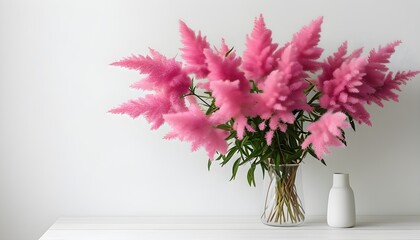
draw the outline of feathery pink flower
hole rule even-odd
[[[206,40],[206,37],[202,37],[200,32],[196,35],[193,30],[192,30],[182,21],[180,21],[180,26],[181,40],[183,44],[183,48],[181,48],[182,53],[182,57],[185,61],[187,65],[186,68],[188,73],[194,73],[197,78],[204,78],[207,76],[208,72],[205,55],[204,54],[204,49],[209,49],[209,44]]]
[[[369,114],[363,106],[366,102],[364,96],[360,94],[366,86],[363,81],[363,77],[365,76],[365,68],[367,64],[366,58],[361,57],[348,59],[342,63],[340,67],[333,72],[333,78],[323,83],[323,89],[321,89],[322,95],[320,98],[320,105],[324,108],[333,111],[341,111],[349,113],[353,118],[359,122],[363,122],[369,125],[371,125]]]
[[[266,133],[265,137],[267,144],[270,145],[272,144],[273,134],[274,136],[274,130],[270,130]]]
[[[306,149],[311,143],[313,148],[318,159],[322,159],[324,153],[329,153],[327,147],[332,146],[340,147],[344,145],[340,139],[342,139],[342,130],[351,126],[346,121],[346,115],[341,112],[331,113],[333,112],[327,112],[316,122],[310,124],[308,127],[310,134],[301,145],[302,149]]]
[[[286,123],[293,123],[295,119],[294,116],[293,111],[299,109],[309,111],[312,109],[306,102],[306,96],[303,91],[308,87],[308,83],[304,79],[305,74],[302,69],[302,67],[297,60],[297,50],[293,45],[289,45],[284,51],[278,65],[279,63],[278,69],[271,72],[265,81],[263,88],[263,93],[259,94],[260,100],[258,108],[260,109],[260,114],[263,119],[267,119],[271,117],[270,124],[270,128],[274,130],[280,127],[280,121]]]
[[[171,110],[171,103],[168,97],[161,95],[156,95],[148,94],[144,98],[140,98],[136,100],[131,100],[127,102],[116,108],[110,110],[109,112],[116,114],[126,114],[132,117],[132,118],[136,118],[143,114],[147,121],[152,124],[152,129],[156,129],[160,127],[164,122],[163,115],[169,113]]]
[[[368,61],[366,68],[366,75],[365,80],[367,84],[373,88],[382,87],[388,67],[386,65],[389,61],[390,58],[395,51],[395,47],[399,45],[402,41],[396,41],[388,44],[384,47],[379,46],[378,50],[372,49],[369,54]]]
[[[222,154],[226,153],[228,147],[225,138],[229,135],[226,131],[216,128],[214,123],[204,114],[196,103],[192,102],[191,103],[187,111],[183,112],[173,113],[164,115],[165,121],[172,127],[172,131],[166,135],[166,139],[178,138],[182,141],[187,141],[191,142],[193,151],[197,150],[199,147],[203,147],[207,152],[210,159],[213,160],[215,152],[218,152]]]
[[[243,54],[243,60],[242,67],[244,70],[248,79],[252,79],[257,81],[265,77],[275,68],[276,64],[276,59],[273,54],[277,48],[278,44],[272,43],[271,30],[267,29],[262,14],[260,17],[256,19],[255,18],[254,27],[250,35],[246,36],[246,49]]]
[[[322,55],[323,49],[317,46],[320,40],[321,25],[323,21],[323,17],[319,17],[311,22],[309,25],[305,26],[298,32],[294,35],[291,44],[295,45],[299,54],[298,56],[298,60],[302,67],[304,71],[314,72],[320,68],[320,62],[315,61]]]
[[[241,58],[236,57],[233,50],[228,56],[224,56],[219,53],[215,53],[210,49],[205,49],[204,52],[208,66],[209,74],[207,76],[210,82],[213,81],[222,80],[233,81],[238,80],[241,91],[249,91],[250,85],[243,72],[238,68],[241,64]],[[223,47],[224,43],[222,43],[222,49],[228,46]]]
[[[233,81],[226,81],[218,80],[210,82],[210,87],[212,94],[216,100],[215,105],[220,108],[213,115],[214,118],[221,122],[225,122],[242,114],[244,104],[247,100],[246,96],[247,94],[240,90],[239,85],[239,80]]]
[[[367,92],[366,97],[367,102],[369,103],[373,102],[382,107],[383,107],[382,100],[391,100],[398,101],[398,95],[393,91],[395,90],[400,91],[399,86],[404,83],[419,73],[414,71],[402,72],[397,72],[394,78],[392,72],[388,72],[389,68],[385,65],[390,62],[389,61],[390,58],[395,51],[395,47],[399,45],[402,41],[396,41],[388,44],[384,47],[379,46],[378,50],[371,50],[368,59],[368,63],[366,67],[366,75],[364,79],[365,83],[370,87],[370,92]]]
[[[397,72],[394,77],[392,72],[389,72],[384,78],[383,84],[382,86],[375,89],[375,93],[369,96],[369,101],[374,102],[378,105],[382,107],[383,107],[382,99],[387,101],[392,100],[396,102],[398,102],[398,95],[393,91],[401,91],[400,86],[401,85],[406,84],[406,82],[420,73],[420,71],[406,71],[408,72],[402,71],[404,72]]]
[[[160,127],[163,123],[163,115],[171,112],[184,111],[186,107],[182,96],[188,92],[191,81],[184,70],[182,69],[181,64],[173,59],[168,59],[156,51],[150,49],[151,56],[132,56],[111,64],[132,69],[137,70],[142,74],[147,74],[148,76],[136,83],[132,85],[132,87],[145,90],[151,90],[157,93],[146,95],[146,97],[135,100],[131,100],[114,109],[109,111],[113,113],[127,114],[134,118],[143,115],[152,125],[152,130]]]
[[[239,86],[240,82],[238,80],[234,81],[226,81],[219,80],[210,82],[210,87],[212,94],[216,100],[215,105],[220,108],[216,112],[212,114],[212,118],[218,122],[223,123],[229,121],[230,119],[234,119],[233,129],[237,131],[237,135],[238,139],[242,139],[246,128],[249,132],[253,132],[254,130],[247,122],[247,118],[245,118],[249,116],[256,115],[252,112],[253,106],[255,103],[255,95],[250,93],[247,91],[242,91]]]
[[[142,74],[147,74],[148,76],[133,85],[136,88],[140,88],[146,90],[154,90],[158,92],[172,93],[181,96],[187,93],[191,82],[185,71],[182,69],[182,65],[173,58],[169,59],[153,49],[150,49],[151,56],[132,56],[111,64],[112,65],[137,70]]]
[[[360,57],[360,56],[362,52],[362,48],[357,49],[352,53],[348,56],[346,56],[347,52],[347,46],[348,46],[347,42],[344,42],[332,56],[327,57],[327,58],[321,65],[322,72],[321,73],[318,77],[317,82],[316,80],[317,87],[319,90],[323,89],[323,85],[325,81],[331,80],[333,77],[333,72],[341,66],[345,60]]]

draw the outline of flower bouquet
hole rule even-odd
[[[299,165],[308,154],[318,159],[324,164],[323,155],[329,152],[328,147],[346,145],[344,129],[351,127],[355,131],[355,123],[371,125],[370,116],[365,107],[373,103],[383,107],[383,101],[391,100],[398,101],[397,90],[420,71],[405,71],[391,72],[386,65],[400,41],[396,41],[370,51],[367,56],[362,56],[362,48],[349,52],[345,41],[335,53],[324,60],[319,60],[324,49],[318,46],[323,17],[316,19],[293,35],[292,40],[281,47],[272,40],[271,31],[267,28],[262,15],[255,19],[253,30],[246,38],[246,48],[241,57],[222,39],[220,48],[212,48],[204,36],[191,30],[184,22],[180,21],[182,62],[166,57],[151,48],[149,56],[133,55],[111,64],[139,71],[147,76],[130,87],[150,92],[145,96],[124,103],[109,112],[129,115],[134,118],[142,115],[151,123],[152,129],[156,129],[166,122],[172,129],[164,138],[191,142],[193,151],[203,146],[209,157],[208,166],[217,161],[222,167],[232,161],[232,181],[241,166],[248,166],[247,182],[255,186],[254,172],[258,167],[271,178],[262,218],[264,223],[272,225],[294,225],[304,221],[304,210],[295,186],[296,173]]]

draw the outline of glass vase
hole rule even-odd
[[[285,164],[277,167],[269,165],[268,173],[264,179],[264,188],[263,192],[264,196],[264,207],[261,219],[264,224],[272,226],[295,226],[304,222],[305,218],[305,214],[303,202],[303,193],[300,169],[298,164]]]

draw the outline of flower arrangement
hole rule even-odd
[[[181,48],[183,63],[173,58],[168,58],[151,48],[148,56],[134,55],[111,64],[139,71],[147,77],[131,85],[133,88],[148,91],[147,95],[138,99],[131,100],[109,111],[113,113],[127,114],[134,118],[142,115],[151,123],[152,129],[156,129],[166,122],[172,129],[164,138],[169,139],[178,139],[191,142],[193,151],[201,147],[205,149],[209,158],[209,169],[212,162],[218,162],[223,166],[232,160],[232,179],[234,179],[240,166],[248,166],[247,180],[250,185],[255,185],[254,172],[258,166],[265,172],[276,172],[279,177],[281,166],[285,164],[298,164],[309,154],[318,159],[324,164],[323,156],[329,152],[329,147],[346,145],[344,129],[351,127],[355,131],[355,123],[371,125],[370,116],[365,107],[373,103],[383,107],[383,101],[391,100],[398,101],[397,93],[402,85],[419,73],[419,71],[399,71],[394,73],[386,66],[400,41],[396,41],[370,51],[367,56],[363,56],[361,48],[348,53],[348,45],[345,41],[335,53],[324,60],[319,60],[324,49],[318,46],[323,17],[316,19],[293,35],[292,40],[281,47],[272,41],[272,32],[267,28],[262,15],[255,19],[253,30],[246,38],[246,48],[241,57],[222,39],[221,46],[212,49],[204,36],[190,29],[184,22],[180,21],[180,30],[183,47]],[[282,204],[278,202],[278,210],[267,217],[282,222],[282,206],[293,205],[287,209],[293,213],[288,216],[297,219],[303,215],[299,201],[287,198]],[[294,191],[284,184],[279,186],[278,192]]]

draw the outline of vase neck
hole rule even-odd
[[[349,174],[345,173],[334,173],[333,178],[333,187],[345,187],[349,186]]]

